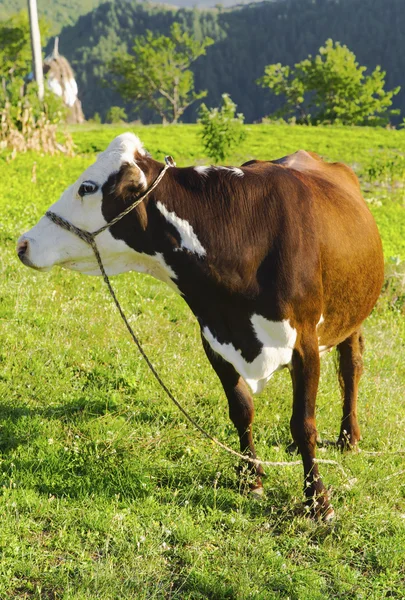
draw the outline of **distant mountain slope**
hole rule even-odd
[[[54,34],[59,32],[62,27],[74,24],[80,16],[86,14],[107,0],[37,0],[39,14],[45,16],[52,26]],[[261,0],[163,0],[159,3],[159,0],[156,0],[155,4],[159,4],[176,8],[209,8],[218,5],[225,7],[233,6],[237,4],[241,5]],[[14,13],[27,8],[27,0],[0,0],[0,21]],[[136,4],[138,0],[124,0],[130,5]],[[146,1],[143,3],[147,6],[149,3]]]
[[[203,11],[182,9],[178,11],[154,5],[117,0],[97,7],[89,14],[80,17],[75,25],[64,28],[61,33],[60,50],[71,62],[76,72],[83,106],[87,117],[99,112],[104,115],[111,104],[124,104],[110,88],[101,86],[101,80],[105,75],[105,65],[114,51],[131,47],[133,38],[148,29],[166,33],[174,20],[179,21],[198,38],[208,34],[217,41],[194,66],[197,89],[209,90],[208,104],[217,105],[223,92],[229,92],[248,121],[258,120],[276,109],[280,101],[265,90],[258,88],[254,81],[262,74],[265,64],[277,62],[292,64],[304,58],[310,53],[314,54],[328,37],[346,44],[356,53],[359,62],[372,69],[379,63],[388,74],[387,81],[389,89],[400,84],[404,88],[394,102],[405,113],[405,9],[405,0],[281,0],[277,2],[264,2],[233,10],[217,10]],[[127,106],[131,118],[152,119],[152,114],[138,112]],[[189,110],[185,119],[195,119],[195,114]]]
[[[62,27],[76,23],[79,16],[87,13],[100,4],[105,0],[38,0],[37,2],[39,15],[44,16],[50,23],[55,33],[59,31]],[[27,0],[0,0],[0,20],[4,19],[14,13],[27,8]]]
[[[168,34],[171,24],[175,21],[179,22],[199,39],[207,35],[218,41],[225,38],[226,32],[218,21],[218,11],[202,11],[186,9],[177,9],[144,3],[130,3],[125,0],[118,0],[103,4],[90,13],[81,17],[75,25],[63,29],[60,35],[59,51],[69,59],[75,72],[85,113],[88,117],[99,111],[103,117],[110,106],[116,104],[123,104],[121,98],[107,86],[102,86],[102,80],[106,75],[106,65],[114,52],[132,47],[134,37],[145,33],[147,29]],[[133,118],[152,119],[153,115],[145,111],[141,113],[135,112],[128,106],[128,113]]]

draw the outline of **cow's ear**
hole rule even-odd
[[[131,200],[135,196],[146,189],[147,183],[145,175],[141,169],[135,164],[127,164],[122,168],[120,176],[115,189],[115,195],[121,198],[125,201]]]

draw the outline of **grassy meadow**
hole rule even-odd
[[[333,465],[321,465],[322,476],[331,493],[337,519],[329,526],[309,521],[302,511],[302,467],[267,469],[264,501],[252,501],[236,471],[237,461],[204,439],[187,424],[153,379],[118,316],[102,280],[55,268],[45,275],[22,267],[15,254],[15,240],[35,222],[117,133],[129,128],[136,132],[156,159],[171,153],[179,165],[206,164],[196,126],[134,127],[89,126],[71,129],[79,153],[74,157],[21,154],[11,161],[0,154],[0,452],[0,599],[71,599],[304,600],[405,598],[405,132],[380,129],[246,125],[247,139],[228,162],[235,165],[251,158],[272,159],[302,148],[351,164],[360,176],[364,194],[381,230],[387,266],[387,283],[377,307],[365,325],[366,353],[359,403],[359,417],[363,438],[358,453],[339,454],[333,447],[319,448],[318,457],[339,461],[344,473]],[[201,348],[197,324],[182,299],[161,283],[147,276],[129,273],[111,279],[136,332],[165,381],[194,417],[214,435],[237,450],[237,435],[228,417],[226,398]],[[255,439],[259,456],[265,460],[296,460],[287,454],[292,393],[288,372],[277,373],[256,401]],[[335,440],[342,411],[334,353],[323,358],[317,410],[318,428],[323,440]]]

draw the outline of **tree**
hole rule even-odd
[[[32,57],[30,39],[30,29],[27,11],[21,11],[8,19],[0,22],[0,76],[7,80],[13,77],[25,77],[32,69]],[[40,22],[41,38],[45,39],[50,28],[42,18]]]
[[[213,39],[206,37],[200,42],[194,39],[187,33],[182,31],[179,24],[175,22],[170,29],[170,37],[157,34],[147,31],[146,35],[137,37],[133,49],[133,55],[125,54],[117,54],[108,65],[113,79],[113,84],[125,99],[138,102],[151,108],[159,114],[164,123],[169,122],[176,123],[188,107],[196,101],[206,96],[207,91],[194,92],[194,76],[189,67],[197,58],[205,54],[206,48],[213,43]]]
[[[203,140],[205,150],[209,157],[213,159],[215,163],[226,160],[225,159],[235,147],[245,139],[246,134],[243,128],[244,116],[240,113],[236,114],[236,105],[227,93],[222,94],[222,104],[220,108],[208,109],[204,102],[201,106],[199,112],[199,121],[202,125],[202,131],[201,136]]]
[[[398,114],[399,110],[390,110],[392,99],[399,91],[399,87],[389,91],[384,90],[386,74],[378,65],[370,75],[365,75],[366,67],[359,65],[354,54],[344,45],[329,39],[314,58],[310,56],[292,67],[273,64],[265,67],[265,75],[256,81],[261,87],[269,88],[277,95],[284,95],[286,100],[284,106],[274,114],[280,116],[293,117],[297,116],[300,122],[315,124],[324,123],[338,123],[350,125],[383,125],[388,123],[391,115]]]

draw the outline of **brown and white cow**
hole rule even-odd
[[[313,513],[326,519],[332,518],[333,511],[314,459],[316,445],[315,406],[320,370],[320,355],[336,346],[339,352],[339,372],[343,395],[343,415],[338,443],[342,447],[354,447],[360,437],[356,408],[359,378],[361,374],[363,342],[360,327],[375,305],[383,282],[383,254],[377,227],[362,197],[356,175],[341,163],[327,164],[316,155],[300,151],[273,162],[252,161],[239,168],[217,167],[170,168],[148,198],[120,221],[99,235],[97,242],[107,273],[114,274],[132,270],[148,273],[165,282],[182,295],[200,324],[204,349],[222,384],[229,403],[229,414],[239,434],[241,451],[255,457],[252,435],[253,403],[248,387],[255,393],[261,391],[274,372],[284,367],[289,367],[293,385],[292,437],[303,458],[306,497]],[[93,231],[109,222],[154,181],[163,168],[162,164],[152,159],[136,136],[128,133],[117,137],[97,159],[52,207],[52,211],[82,229]],[[45,216],[18,241],[18,255],[24,264],[38,270],[47,270],[56,265],[98,276],[100,271],[90,246],[70,232],[62,229]],[[262,468],[255,467],[256,489],[261,489]]]

